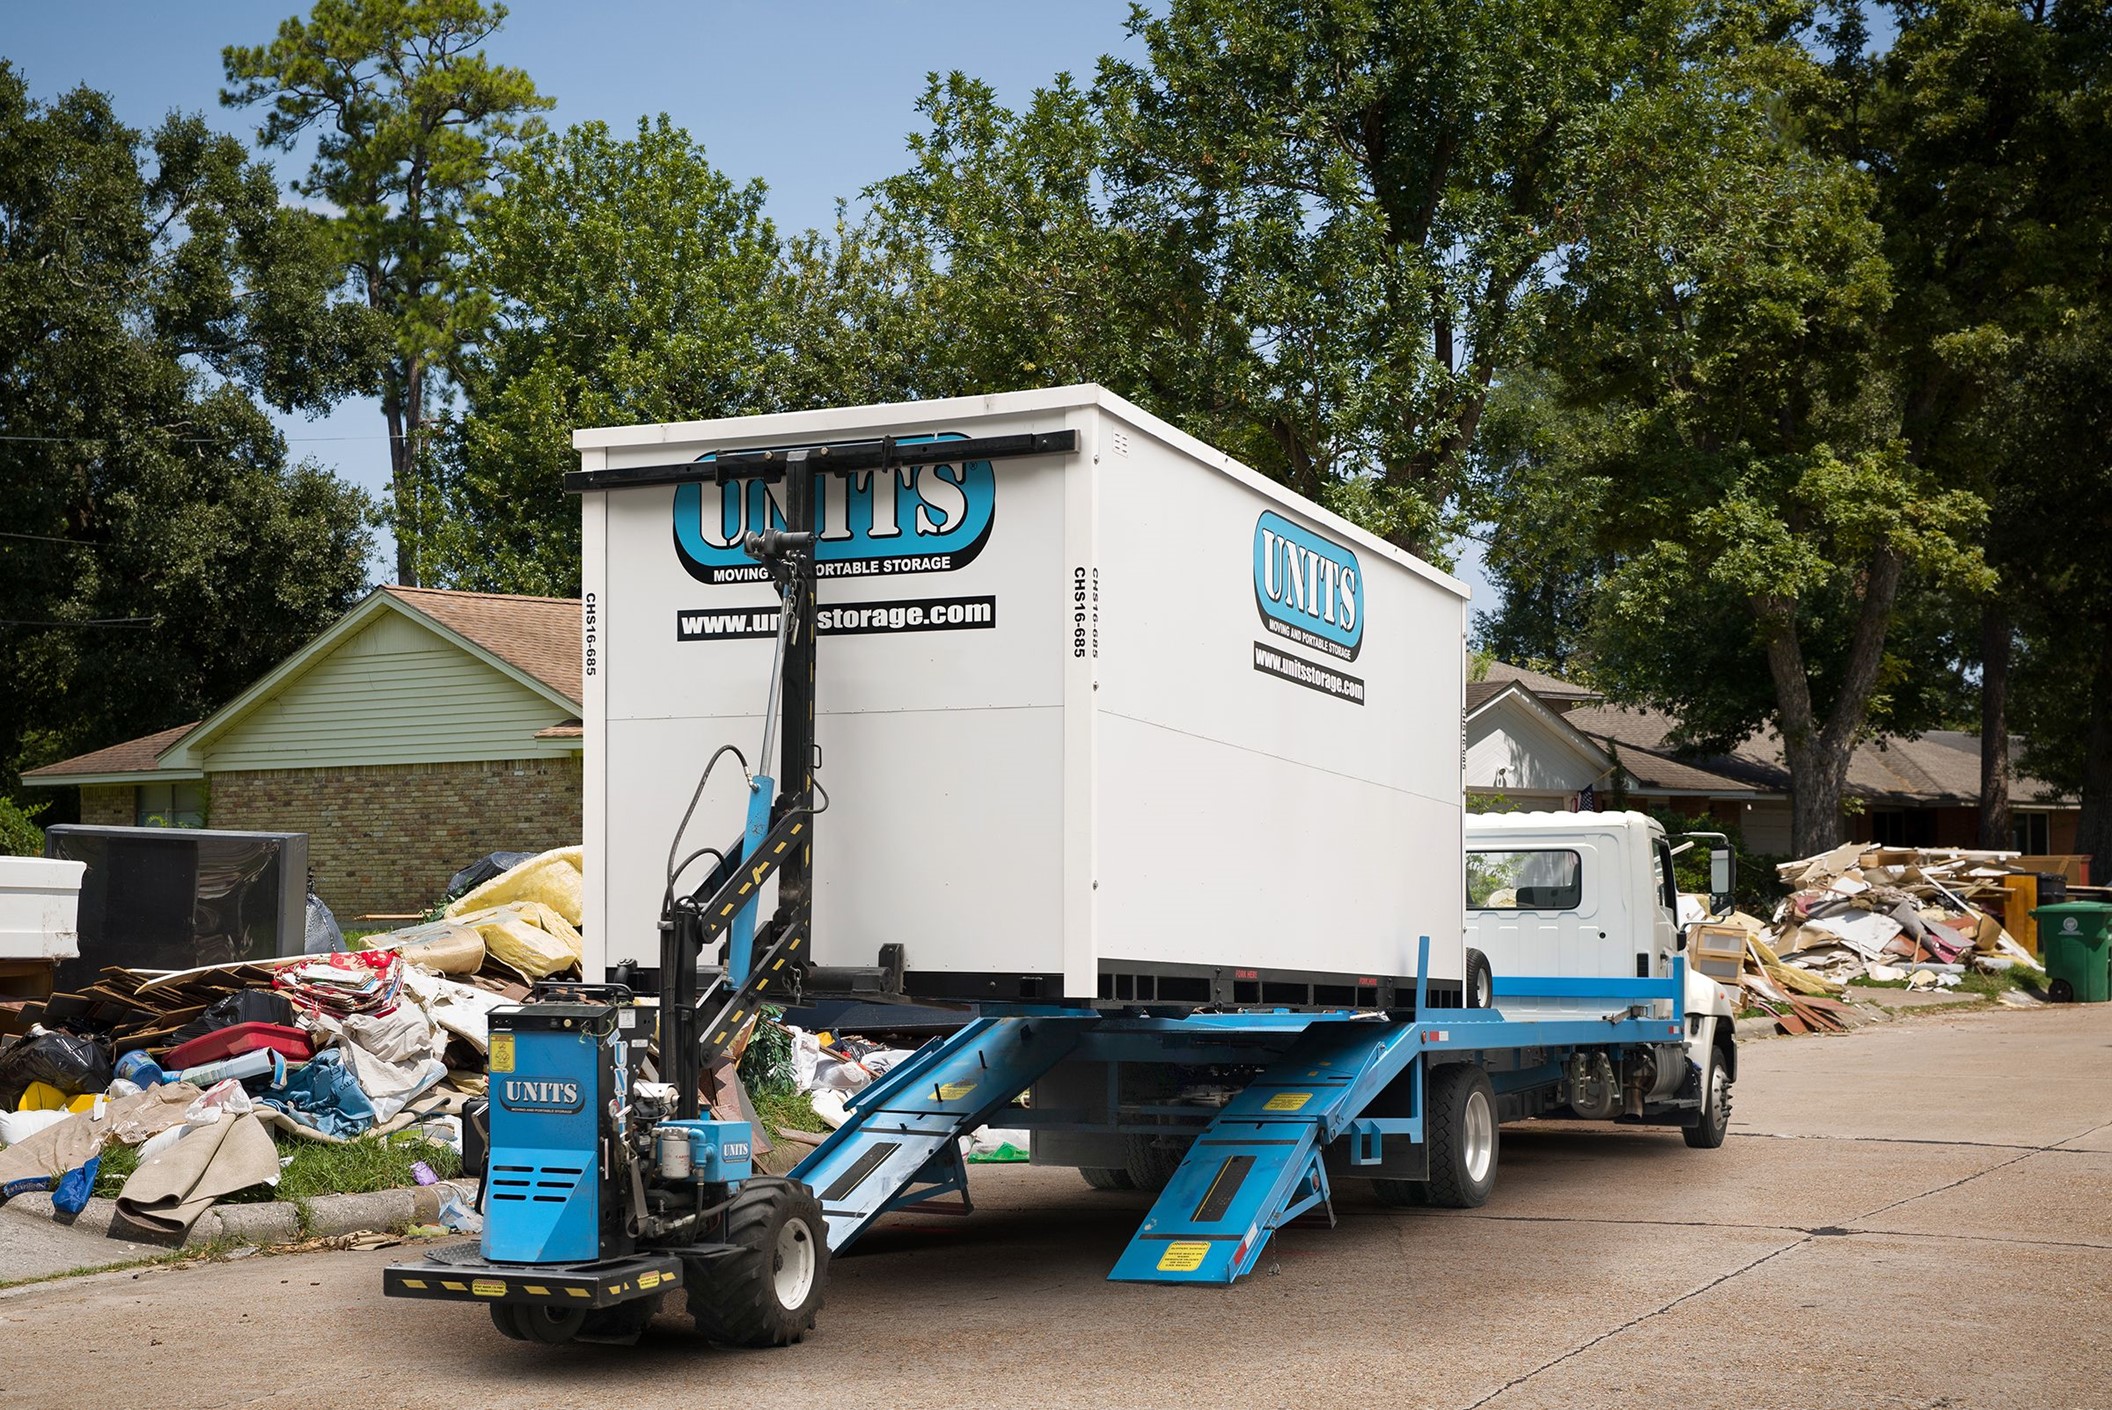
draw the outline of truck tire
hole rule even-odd
[[[1133,1135],[1128,1138],[1128,1159],[1124,1170],[1133,1188],[1152,1193],[1163,1190],[1185,1157],[1189,1142],[1178,1138]]]
[[[1079,1174],[1092,1189],[1107,1191],[1122,1191],[1136,1188],[1126,1168],[1080,1167]]]
[[[1718,1047],[1712,1049],[1703,1092],[1703,1106],[1697,1124],[1683,1129],[1683,1137],[1688,1147],[1699,1149],[1717,1149],[1726,1138],[1731,1109],[1731,1084],[1723,1050]]]
[[[1463,1006],[1470,1008],[1486,1009],[1493,1006],[1492,969],[1485,955],[1477,949],[1469,948],[1466,952],[1465,982],[1463,988]]]
[[[712,1341],[739,1346],[779,1346],[797,1343],[812,1326],[822,1302],[828,1263],[826,1227],[818,1200],[804,1184],[776,1177],[754,1177],[742,1183],[726,1213],[724,1241],[737,1246],[738,1252],[692,1263],[688,1284],[688,1306],[700,1333]]]
[[[1428,1185],[1429,1203],[1442,1208],[1480,1208],[1494,1187],[1499,1141],[1493,1090],[1485,1071],[1474,1064],[1454,1064],[1436,1069],[1429,1082],[1427,1136],[1430,1178]]]

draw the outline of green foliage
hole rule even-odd
[[[1665,829],[1675,845],[1686,832],[1722,832],[1729,838],[1735,861],[1734,905],[1738,909],[1766,920],[1789,891],[1780,882],[1775,866],[1789,858],[1750,850],[1740,825],[1725,823],[1708,815],[1686,816],[1671,808],[1654,808],[1649,813]],[[1697,841],[1694,847],[1674,859],[1678,888],[1684,893],[1707,895],[1711,886],[1709,844]]]
[[[762,1092],[790,1092],[795,1081],[791,1035],[781,1022],[783,1011],[780,1007],[765,1005],[739,1065],[739,1075],[752,1096]]]
[[[283,1167],[277,1186],[259,1185],[227,1197],[230,1203],[256,1203],[280,1200],[302,1201],[322,1195],[369,1193],[414,1185],[413,1164],[422,1160],[443,1180],[461,1174],[461,1157],[451,1148],[410,1134],[398,1133],[387,1136],[369,1136],[337,1144],[274,1135]],[[139,1164],[138,1147],[112,1144],[102,1152],[94,1195],[114,1199]]]
[[[809,1097],[787,1086],[753,1091],[751,1096],[759,1121],[773,1132],[778,1128],[814,1132],[826,1132],[829,1127],[814,1111]]]
[[[447,514],[430,541],[429,565],[437,579],[460,587],[562,596],[578,591],[578,506],[562,493],[561,476],[578,463],[569,438],[575,426],[703,418],[772,409],[795,305],[782,297],[784,274],[759,181],[738,187],[709,164],[702,149],[663,117],[625,141],[597,122],[531,138],[505,160],[498,189],[468,227],[468,277],[493,300],[496,316],[461,363],[466,412],[449,423],[445,447]]]
[[[450,367],[463,345],[482,330],[491,310],[480,286],[464,277],[464,223],[504,151],[541,128],[532,114],[551,105],[521,70],[490,64],[481,50],[508,12],[477,0],[316,0],[308,16],[285,19],[269,45],[226,47],[224,104],[269,106],[258,136],[261,145],[289,152],[312,133],[316,157],[294,190],[337,211],[329,224],[339,262],[373,314],[385,323],[392,350],[382,369],[380,392],[391,438],[392,502],[400,582],[419,582],[421,544],[438,519],[438,496],[429,493],[424,421],[435,395],[434,374]]]
[[[0,855],[39,856],[43,854],[44,830],[33,821],[49,807],[48,800],[24,806],[5,794],[0,794]]]
[[[360,493],[312,464],[287,466],[283,444],[251,392],[283,405],[316,408],[359,383],[374,347],[366,311],[325,297],[335,280],[314,215],[280,206],[268,173],[194,117],[171,117],[150,138],[117,122],[104,96],[80,89],[46,106],[31,99],[23,76],[0,62],[0,481],[15,538],[0,544],[0,742],[0,783],[24,767],[202,717],[343,611],[364,585],[370,506]]]

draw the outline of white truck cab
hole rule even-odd
[[[1465,818],[1467,933],[1471,985],[1478,972],[1572,978],[1667,977],[1684,943],[1673,871],[1673,844],[1656,819],[1634,812],[1469,813]],[[1689,965],[1685,981],[1688,1047],[1706,1103],[1699,1131],[1720,1139],[1737,1070],[1732,1009],[1720,986]],[[1520,1013],[1595,1009],[1604,1003],[1582,998],[1502,998],[1496,1006]],[[1716,860],[1716,886],[1729,893],[1729,853],[1726,845]],[[1711,909],[1728,909],[1729,897],[1723,893]],[[1585,1104],[1577,1114],[1600,1115]]]

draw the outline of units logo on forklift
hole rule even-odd
[[[953,463],[935,459],[932,463],[877,470],[814,474],[818,575],[823,578],[872,576],[953,571],[973,561],[987,544],[994,518],[996,477],[989,461]],[[673,536],[677,557],[691,577],[709,584],[765,581],[768,571],[741,548],[744,534],[786,524],[781,504],[782,485],[754,479],[730,479],[723,485],[689,483],[676,486],[673,497]],[[898,446],[966,438],[962,432],[900,438]]]
[[[572,1081],[510,1079],[500,1084],[500,1100],[507,1110],[519,1112],[574,1113],[582,1110],[585,1104],[580,1084]]]
[[[1253,542],[1253,582],[1257,608],[1267,629],[1273,634],[1345,661],[1357,659],[1365,626],[1363,578],[1358,560],[1352,549],[1292,523],[1276,513],[1264,511],[1256,521]]]

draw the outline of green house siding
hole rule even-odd
[[[570,713],[402,614],[386,611],[278,691],[200,745],[197,762],[208,773],[269,769],[455,762],[564,756],[576,752],[577,742],[537,740],[534,733],[572,718]]]

